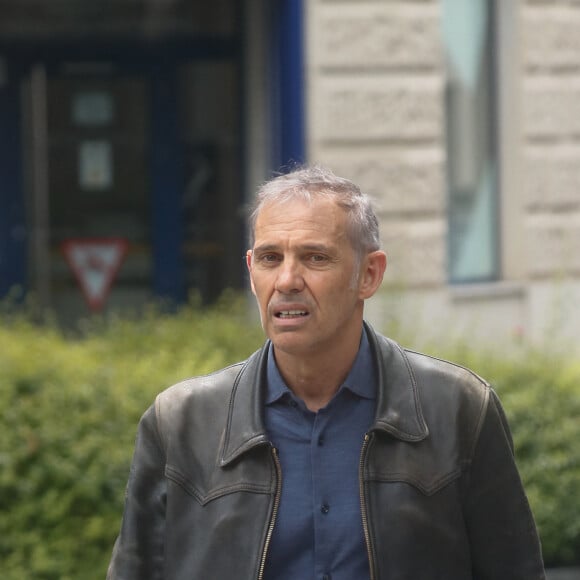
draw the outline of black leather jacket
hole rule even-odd
[[[536,529],[514,461],[511,438],[501,406],[490,386],[467,369],[403,349],[365,326],[376,359],[379,383],[376,418],[362,446],[360,469],[361,506],[372,579],[407,580],[539,580],[545,578]],[[184,381],[161,393],[140,422],[120,535],[116,542],[108,574],[108,580],[260,580],[276,515],[283,474],[262,422],[262,397],[264,392],[266,349],[262,349],[243,362],[209,375]]]

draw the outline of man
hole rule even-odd
[[[251,247],[246,257],[252,290],[257,300],[268,343],[246,361],[206,376],[185,381],[160,394],[140,422],[121,532],[114,549],[108,576],[109,580],[256,580],[403,580],[539,580],[545,576],[536,529],[514,461],[509,430],[498,399],[487,383],[464,368],[403,349],[363,322],[363,304],[380,286],[386,266],[386,254],[380,250],[377,220],[367,197],[351,182],[317,167],[297,170],[262,186],[250,221]]]

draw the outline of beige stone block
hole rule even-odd
[[[549,213],[529,216],[527,225],[528,269],[531,275],[535,277],[556,276],[563,276],[580,273],[580,212],[569,212],[567,213]]]
[[[416,4],[388,2],[351,2],[349,3],[324,3],[314,12],[310,38],[312,65],[316,67],[330,67],[334,69],[353,68],[364,69],[413,67],[430,68],[441,66],[442,52],[439,6],[436,2]]]
[[[533,8],[540,8],[546,10],[553,8],[556,6],[566,6],[580,4],[580,0],[522,0],[519,1],[522,2],[522,7],[526,10]]]
[[[412,213],[429,214],[442,214],[445,208],[445,165],[444,152],[441,148],[379,147],[348,147],[324,149],[316,160],[332,168],[337,173],[352,180],[365,192],[376,200],[378,208],[382,215]]]
[[[551,4],[547,6],[530,7],[526,10],[523,20],[524,57],[525,64],[530,67],[573,67],[577,68],[580,64],[580,21],[580,3],[573,5],[563,5]]]
[[[531,337],[540,346],[562,347],[568,356],[580,358],[580,307],[580,278],[557,278],[553,279],[535,281],[528,285],[529,298],[528,303]],[[557,577],[550,580],[557,580]]]
[[[446,225],[443,219],[403,219],[401,220],[382,220],[381,226],[383,246],[388,255],[388,263],[386,281],[387,286],[406,287],[436,287],[446,283]]]
[[[443,132],[443,78],[426,76],[414,77],[382,76],[376,75],[367,77],[354,76],[337,78],[331,77],[320,77],[311,102],[310,123],[314,140],[343,142],[348,141],[368,141],[441,140]]]
[[[532,139],[559,138],[574,138],[580,136],[580,76],[574,77],[553,75],[544,77],[536,77],[529,79],[525,82],[524,108],[524,132],[527,137]]]
[[[542,209],[575,208],[580,210],[580,143],[569,145],[538,145],[528,147],[525,157],[525,164],[522,176],[527,208],[535,210]]]

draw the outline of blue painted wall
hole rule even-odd
[[[182,302],[186,299],[185,277],[182,248],[183,238],[183,216],[182,199],[184,184],[183,150],[180,143],[175,62],[157,62],[153,69],[151,80],[151,110],[152,114],[151,149],[151,178],[152,236],[154,277],[154,291],[157,296],[175,302]]]
[[[305,138],[304,79],[304,23],[303,4],[302,0],[279,0],[274,16],[275,20],[273,28],[274,32],[273,42],[275,47],[275,52],[278,56],[275,73],[272,77],[278,81],[272,88],[274,104],[273,108],[278,118],[274,120],[273,127],[278,130],[279,156],[278,162],[280,166],[288,167],[305,161]]]

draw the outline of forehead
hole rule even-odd
[[[295,199],[266,203],[257,216],[255,224],[255,240],[280,236],[301,237],[305,236],[315,239],[332,237],[337,239],[345,237],[346,221],[346,212],[331,199],[327,198],[316,198],[310,201],[302,199]]]

